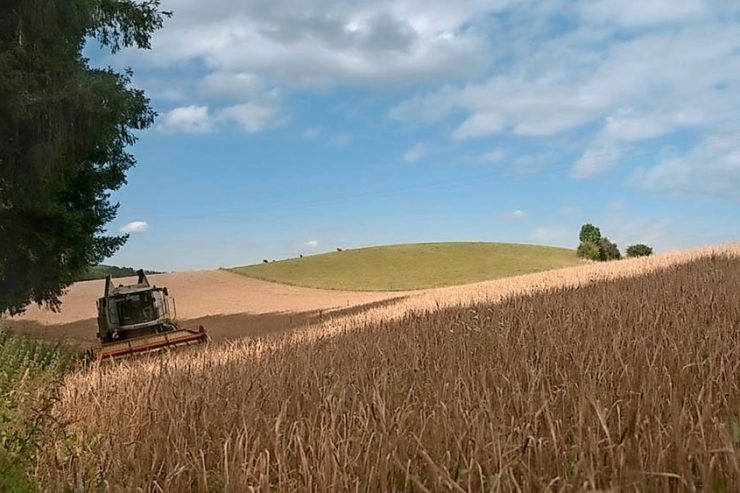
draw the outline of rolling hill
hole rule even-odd
[[[233,272],[253,278],[293,285],[327,289],[370,291],[396,291],[421,289],[477,282],[577,265],[581,262],[573,250],[551,247],[508,243],[458,242],[454,243],[420,243],[360,248],[228,269]]]

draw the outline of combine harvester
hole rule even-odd
[[[111,275],[106,276],[104,296],[97,301],[98,317],[98,338],[101,344],[97,347],[90,350],[90,357],[95,360],[115,359],[165,350],[172,348],[207,342],[208,337],[202,325],[197,330],[179,329],[170,314],[169,300],[167,287],[159,288],[150,284],[143,270],[137,270],[138,278],[137,284],[113,286]]]

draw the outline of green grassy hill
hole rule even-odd
[[[300,286],[346,290],[409,290],[454,285],[494,279],[576,265],[580,262],[574,250],[542,246],[500,243],[420,243],[373,247],[349,250],[229,269],[233,272],[253,278]]]

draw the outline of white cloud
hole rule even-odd
[[[237,124],[245,131],[249,133],[256,133],[275,126],[282,121],[284,117],[275,105],[251,102],[242,104],[226,107],[219,111],[219,119],[225,122],[232,122]]]
[[[527,214],[522,210],[515,210],[506,214],[505,216],[507,219],[516,220],[521,220],[525,218],[526,218]]]
[[[607,117],[605,126],[598,132],[572,169],[572,175],[578,178],[587,178],[597,176],[617,165],[622,158],[634,154],[634,149],[630,148],[629,144],[645,141],[659,137],[668,132],[698,124],[701,118],[695,110],[691,109],[673,114],[667,113],[639,114],[632,108],[624,108],[618,110],[615,115]]]
[[[540,172],[552,164],[556,160],[556,155],[551,152],[541,152],[539,153],[522,155],[516,158],[511,161],[511,173],[515,175],[528,175]]]
[[[615,114],[607,116],[605,126],[600,133],[601,138],[614,142],[634,142],[654,138],[662,135],[675,126],[683,124],[690,124],[692,120],[689,114],[685,113],[668,114],[660,112],[641,114],[633,108],[619,108]]]
[[[418,142],[409,149],[404,153],[403,157],[403,161],[408,163],[412,163],[417,161],[421,159],[427,155],[429,151],[427,147],[422,142]]]
[[[150,228],[149,224],[144,221],[132,221],[122,226],[119,230],[120,233],[125,234],[137,234],[147,232]]]
[[[580,26],[572,30],[546,31],[553,19],[540,17],[542,4],[529,2],[510,13],[517,23],[498,23],[507,42],[498,44],[497,64],[489,78],[416,95],[398,105],[389,112],[393,118],[414,124],[457,123],[451,132],[452,139],[463,139],[519,136],[531,139],[533,145],[560,137],[581,154],[571,170],[575,177],[599,176],[632,156],[648,154],[647,147],[655,140],[685,131],[713,131],[718,128],[740,129],[740,23],[729,14],[738,12],[740,7],[713,1],[688,1],[679,6],[667,0],[630,0],[626,2],[575,2],[559,4],[562,16],[580,18]],[[609,22],[614,11],[619,11],[622,18]]]
[[[582,3],[580,10],[585,19],[599,23],[613,23],[632,28],[674,22],[695,20],[711,13],[711,6],[712,2],[704,0],[621,0],[617,2],[610,0],[599,0],[595,1]]]
[[[315,248],[319,246],[319,241],[315,240],[309,240],[304,243],[303,246],[310,248]]]
[[[163,115],[158,125],[159,130],[169,133],[175,133],[179,132],[193,134],[211,133],[214,129],[214,123],[207,106],[201,106],[191,105],[176,108],[169,111]]]
[[[635,183],[644,188],[667,193],[688,195],[697,194],[713,197],[725,198],[740,201],[740,129],[739,131],[718,133],[705,138],[689,152],[682,156],[665,159],[654,167],[636,172],[634,179]]]
[[[591,178],[599,175],[612,168],[627,151],[626,147],[609,142],[595,143],[586,149],[573,167],[571,174],[577,178]]]
[[[142,75],[139,72],[135,73],[133,81],[135,86],[144,90],[146,95],[154,100],[162,101],[166,101],[173,104],[180,104],[188,101],[193,90],[193,81],[185,77],[176,77],[171,74],[161,75],[149,74],[144,71]]]
[[[395,119],[408,122],[435,123],[440,121],[446,118],[456,110],[457,106],[457,101],[458,89],[450,86],[446,86],[432,94],[434,96],[426,95],[418,95],[404,101],[390,110],[390,116]],[[433,98],[435,102],[429,100]]]
[[[221,71],[208,74],[199,82],[199,90],[203,95],[235,99],[243,99],[253,97],[265,90],[264,84],[260,77],[254,74],[247,72],[228,72]]]
[[[409,120],[440,119],[457,110],[469,115],[453,134],[454,138],[468,138],[505,133],[534,136],[555,135],[591,122],[606,121],[611,125],[609,132],[635,133],[643,130],[660,133],[670,128],[670,122],[685,119],[699,123],[706,112],[698,111],[690,101],[701,99],[718,106],[719,100],[715,99],[717,85],[736,80],[740,70],[726,63],[731,59],[740,61],[737,51],[740,25],[686,27],[678,32],[660,32],[622,41],[616,41],[602,49],[603,39],[591,40],[581,32],[571,33],[534,47],[508,70],[481,83],[471,83],[455,90],[447,88],[404,102],[391,112],[394,117]],[[629,120],[619,112],[635,106],[642,108],[637,118]],[[651,118],[658,129],[642,128],[645,116]],[[618,115],[609,122],[608,115]]]
[[[208,106],[198,106],[194,105],[179,107],[165,113],[158,124],[157,128],[166,133],[177,133],[200,134],[210,133],[225,125],[234,124],[249,133],[256,133],[275,127],[287,118],[281,111],[279,97],[274,94],[261,100],[243,103],[224,107],[211,111]]]
[[[340,85],[401,86],[432,80],[461,80],[482,70],[486,64],[487,45],[482,32],[473,25],[488,13],[505,8],[508,2],[499,0],[449,2],[445,0],[362,0],[355,2],[336,0],[297,3],[289,2],[225,0],[207,4],[197,0],[183,0],[172,6],[175,13],[164,29],[155,34],[152,51],[142,54],[147,63],[162,67],[195,60],[217,72],[258,74],[287,87],[325,88]],[[126,52],[125,57],[142,56]]]
[[[570,173],[577,178],[597,177],[644,151],[654,141],[687,130],[711,136],[721,129],[740,130],[740,3],[723,0],[573,0],[461,0],[359,0],[355,2],[332,0],[305,3],[229,0],[206,4],[197,0],[180,0],[166,28],[156,33],[151,52],[124,51],[122,60],[164,69],[194,64],[207,72],[198,83],[162,85],[162,93],[182,101],[199,101],[198,105],[178,107],[162,116],[160,129],[173,132],[206,133],[231,122],[251,133],[274,127],[286,118],[281,95],[300,90],[325,90],[337,87],[421,87],[414,96],[389,111],[392,118],[415,125],[442,124],[456,141],[511,137],[537,143],[560,137],[576,156]],[[514,169],[541,170],[542,162],[517,163],[512,156]],[[346,145],[349,136],[326,136],[330,145]],[[690,159],[690,150],[675,159]],[[717,174],[732,167],[718,166]]]
[[[453,133],[453,138],[460,140],[470,138],[497,134],[503,129],[504,123],[503,119],[497,113],[479,113],[471,116],[462,123]]]

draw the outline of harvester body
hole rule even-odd
[[[97,300],[98,338],[102,344],[92,351],[95,359],[117,358],[150,352],[167,348],[206,342],[208,337],[202,327],[192,330],[178,328],[170,312],[170,299],[166,287],[159,288],[150,284],[143,270],[139,270],[136,284],[114,286],[110,275],[106,277],[104,296]]]

